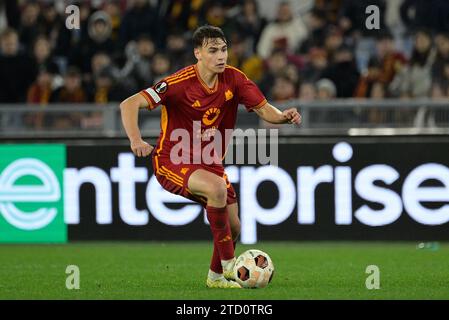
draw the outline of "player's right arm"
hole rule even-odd
[[[136,156],[141,157],[145,157],[149,155],[153,149],[153,146],[150,145],[142,139],[139,127],[138,126],[138,114],[140,108],[147,108],[149,104],[148,103],[144,96],[139,93],[132,95],[126,99],[120,104],[121,116],[122,122],[126,133],[130,141],[130,145],[133,152]]]

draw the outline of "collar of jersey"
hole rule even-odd
[[[218,89],[219,79],[219,75],[218,75],[214,85],[213,88],[209,88],[208,86],[202,79],[197,68],[197,66],[195,63],[194,68],[198,80],[201,84],[206,93],[209,94],[215,93]]]

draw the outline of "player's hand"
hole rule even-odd
[[[301,116],[297,110],[296,108],[289,108],[291,109],[284,110],[282,113],[282,114],[287,121],[288,123],[295,124],[299,125],[301,122]]]
[[[131,148],[134,154],[139,157],[145,157],[151,154],[152,151],[154,147],[150,145],[146,142],[141,139],[137,139],[139,140],[135,140],[131,141]]]

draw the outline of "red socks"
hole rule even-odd
[[[220,273],[219,274],[223,273],[222,264],[221,266],[221,261],[219,253],[217,246],[214,241],[214,246],[213,253],[210,266],[210,270],[211,270],[216,273]]]
[[[221,274],[223,271],[221,263],[221,261],[218,249],[215,243],[214,244],[214,248],[210,266],[210,268],[213,272]],[[234,241],[233,243],[234,253],[235,251],[236,245],[236,241]]]
[[[211,270],[217,273],[222,273],[221,260],[231,260],[234,256],[234,245],[231,232],[229,220],[229,215],[226,206],[221,208],[206,206],[207,215],[213,236],[214,242],[214,250],[211,262]]]

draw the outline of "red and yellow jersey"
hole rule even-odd
[[[210,142],[216,130],[219,130],[223,139],[221,158],[223,157],[227,147],[225,140],[225,129],[234,129],[236,120],[238,104],[242,104],[249,111],[259,108],[268,102],[254,83],[246,77],[244,73],[234,67],[226,66],[225,71],[219,74],[216,82],[213,88],[209,88],[200,77],[196,65],[191,65],[167,77],[153,86],[140,92],[148,102],[148,108],[152,110],[161,104],[161,132],[153,155],[157,166],[158,160],[167,161],[174,146],[180,142],[182,133],[174,130],[183,129],[190,134],[190,148],[188,152],[183,152],[183,161],[194,163],[201,158],[197,153],[202,151]],[[195,136],[201,143],[201,149],[193,147]]]

